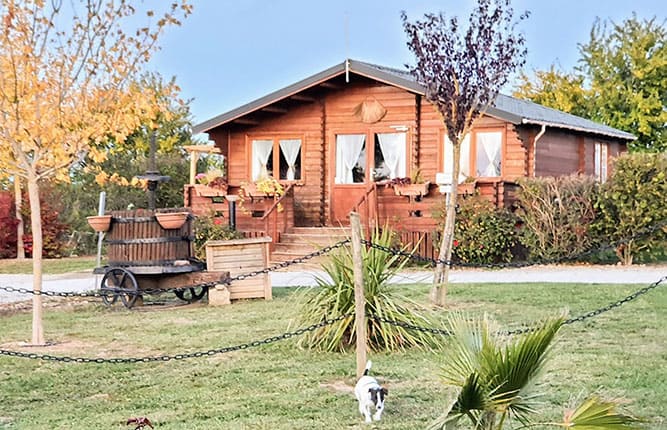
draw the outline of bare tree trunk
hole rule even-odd
[[[431,293],[431,300],[434,305],[441,307],[445,307],[449,277],[450,265],[442,263],[451,261],[453,239],[456,216],[456,210],[460,157],[460,141],[453,143],[453,162],[452,185],[450,194],[447,202],[445,224],[443,231],[438,257],[439,261],[436,265],[433,282],[433,287]]]
[[[31,213],[31,226],[33,242],[32,247],[33,275],[33,290],[37,293],[33,297],[32,345],[45,345],[42,318],[42,298],[41,294],[42,288],[42,256],[43,244],[41,214],[41,205],[39,197],[39,187],[36,176],[31,175],[27,181]]]
[[[18,221],[17,228],[17,259],[25,259],[24,236],[24,222],[21,211],[22,209],[22,195],[21,178],[15,175],[14,178],[15,200],[15,216]]]

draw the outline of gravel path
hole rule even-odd
[[[637,265],[629,267],[618,266],[566,265],[554,265],[496,270],[476,269],[457,269],[452,271],[450,278],[452,283],[471,283],[475,282],[490,283],[527,283],[536,282],[626,284],[642,284],[647,285],[667,276],[667,265]],[[77,292],[93,290],[98,288],[101,277],[86,271],[59,275],[45,275],[43,281],[43,290],[58,292],[70,291]],[[270,273],[273,287],[297,286],[316,286],[315,276],[325,277],[324,273],[316,270],[293,270]],[[11,287],[32,289],[32,275],[0,275],[0,287]],[[405,271],[391,280],[396,283],[432,282],[432,271]],[[30,295],[0,290],[0,303],[9,303],[30,299]]]

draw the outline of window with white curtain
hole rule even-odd
[[[361,183],[365,182],[366,160],[366,134],[352,134],[346,135],[342,134],[336,136],[336,146],[335,151],[336,155],[335,162],[335,184],[346,184]]]
[[[297,180],[301,179],[301,139],[254,139],[252,142],[252,180],[256,181],[269,176],[283,180]]]
[[[491,132],[478,132],[475,134],[476,140],[476,177],[497,177],[501,176],[502,144],[502,132],[497,131]]]
[[[595,144],[595,152],[594,156],[595,164],[595,177],[601,182],[605,182],[607,179],[608,153],[608,144],[597,142]]]
[[[375,135],[374,150],[374,159],[373,180],[376,181],[401,177],[406,177],[407,152],[406,137],[406,133],[379,133]]]
[[[461,147],[459,170],[459,183],[464,181],[468,177],[470,176],[470,136],[468,133],[460,143]],[[443,172],[451,176],[453,173],[453,145],[447,135],[444,136],[444,150],[443,152],[444,156],[443,165],[444,167]]]

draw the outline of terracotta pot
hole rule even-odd
[[[165,229],[177,229],[181,227],[184,223],[187,218],[188,214],[187,212],[174,212],[172,213],[156,213],[155,216],[159,224]]]
[[[86,218],[89,224],[95,231],[100,232],[105,232],[109,230],[111,222],[111,215],[100,215],[96,216],[90,216]]]

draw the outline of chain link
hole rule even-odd
[[[297,264],[305,262],[313,258],[324,255],[349,243],[351,239],[346,239],[332,245],[324,247],[309,254],[270,266],[266,268],[245,273],[234,276],[222,281],[216,282],[210,282],[178,287],[159,289],[142,289],[138,292],[142,295],[159,295],[167,292],[180,291],[185,291],[191,288],[209,288],[221,284],[229,285],[233,282],[268,273]],[[25,288],[21,288],[10,286],[0,286],[0,290],[25,294],[62,297],[112,297],[119,294],[132,295],[137,294],[137,291],[119,288],[106,288],[101,291],[71,292],[39,291]]]
[[[16,351],[0,349],[0,354],[5,356],[38,360],[71,363],[120,364],[127,364],[157,362],[163,362],[211,356],[257,347],[293,338],[318,329],[335,323],[351,316],[353,314],[346,314],[333,318],[324,320],[318,323],[289,332],[284,333],[266,338],[232,346],[195,352],[170,355],[118,358],[98,358],[80,357],[58,356],[46,354],[28,353]]]
[[[451,260],[443,260],[436,258],[427,257],[409,252],[402,249],[383,246],[364,239],[361,240],[365,245],[391,254],[401,256],[413,260],[428,263],[432,266],[440,264],[451,267],[483,268],[492,269],[519,268],[527,267],[537,265],[556,264],[577,261],[585,257],[601,252],[615,249],[619,246],[642,237],[647,236],[657,231],[667,227],[667,222],[642,229],[629,237],[613,242],[589,249],[573,256],[567,256],[550,259],[545,259],[538,261],[527,261],[500,263],[484,263],[486,264],[474,263],[458,262]]]
[[[656,288],[667,280],[667,275],[657,281],[619,300],[602,307],[575,317],[566,320],[563,324],[568,325],[584,321],[604,313],[610,311],[638,298],[643,295]],[[452,334],[449,331],[442,329],[431,327],[418,326],[404,322],[392,320],[376,315],[369,315],[368,318],[403,328],[447,336]],[[501,335],[518,335],[528,333],[536,330],[535,326],[500,332]]]

